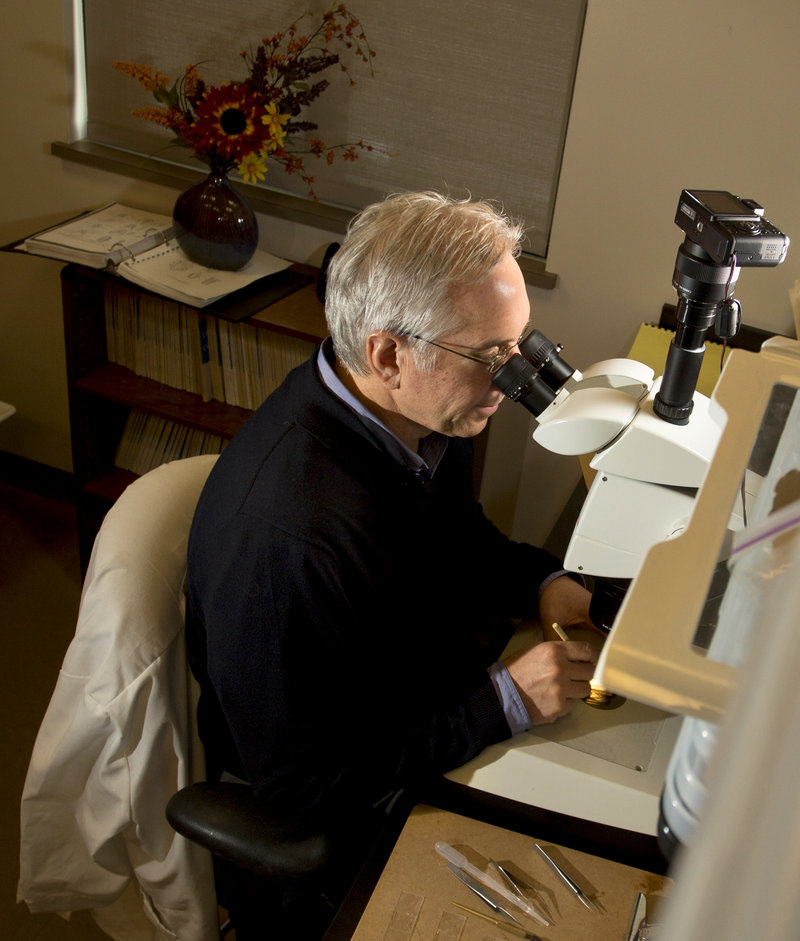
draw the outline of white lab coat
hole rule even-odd
[[[186,661],[183,628],[183,582],[189,525],[200,490],[215,458],[204,456],[166,464],[132,484],[110,511],[97,538],[84,585],[76,633],[63,662],[58,681],[35,744],[22,797],[19,898],[34,912],[62,912],[91,909],[103,930],[118,941],[211,941],[219,936],[211,860],[208,852],[173,832],[163,814],[168,799],[181,787],[204,777],[203,756],[195,725],[196,687]]]

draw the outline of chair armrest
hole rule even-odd
[[[206,848],[216,855],[260,877],[273,881],[295,881],[299,878],[311,876],[322,868],[329,859],[329,840],[326,834],[314,831],[302,823],[268,815],[258,803],[251,788],[245,784],[222,782],[200,782],[179,790],[169,801],[166,810],[167,820],[177,832]]]

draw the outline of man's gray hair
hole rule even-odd
[[[519,254],[524,231],[521,225],[487,202],[458,200],[431,192],[397,194],[366,208],[352,220],[342,246],[332,260],[328,272],[325,307],[327,323],[337,357],[353,374],[366,375],[366,339],[372,331],[385,331],[408,337],[418,335],[433,340],[457,331],[464,324],[452,302],[452,288],[480,283],[508,251],[515,257]],[[416,343],[415,355],[421,367],[429,366],[437,351],[428,344]]]

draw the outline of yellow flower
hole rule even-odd
[[[268,127],[269,132],[271,139],[267,144],[268,150],[274,150],[283,146],[284,139],[286,136],[286,130],[283,126],[290,120],[290,115],[279,113],[276,102],[270,102],[265,109],[266,113],[262,117],[262,123]]]
[[[255,183],[264,179],[267,172],[267,157],[265,151],[257,153],[252,153],[245,157],[237,166],[237,171],[245,183]]]

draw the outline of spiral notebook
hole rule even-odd
[[[118,275],[144,288],[190,306],[205,307],[260,280],[285,271],[289,268],[290,262],[262,251],[257,251],[251,260],[237,272],[208,268],[191,261],[182,251],[173,238],[165,244],[120,262],[115,269]]]
[[[27,238],[19,247],[28,253],[100,269],[116,265],[122,261],[167,242],[173,233],[171,216],[112,203],[99,209],[82,213],[78,216]]]

